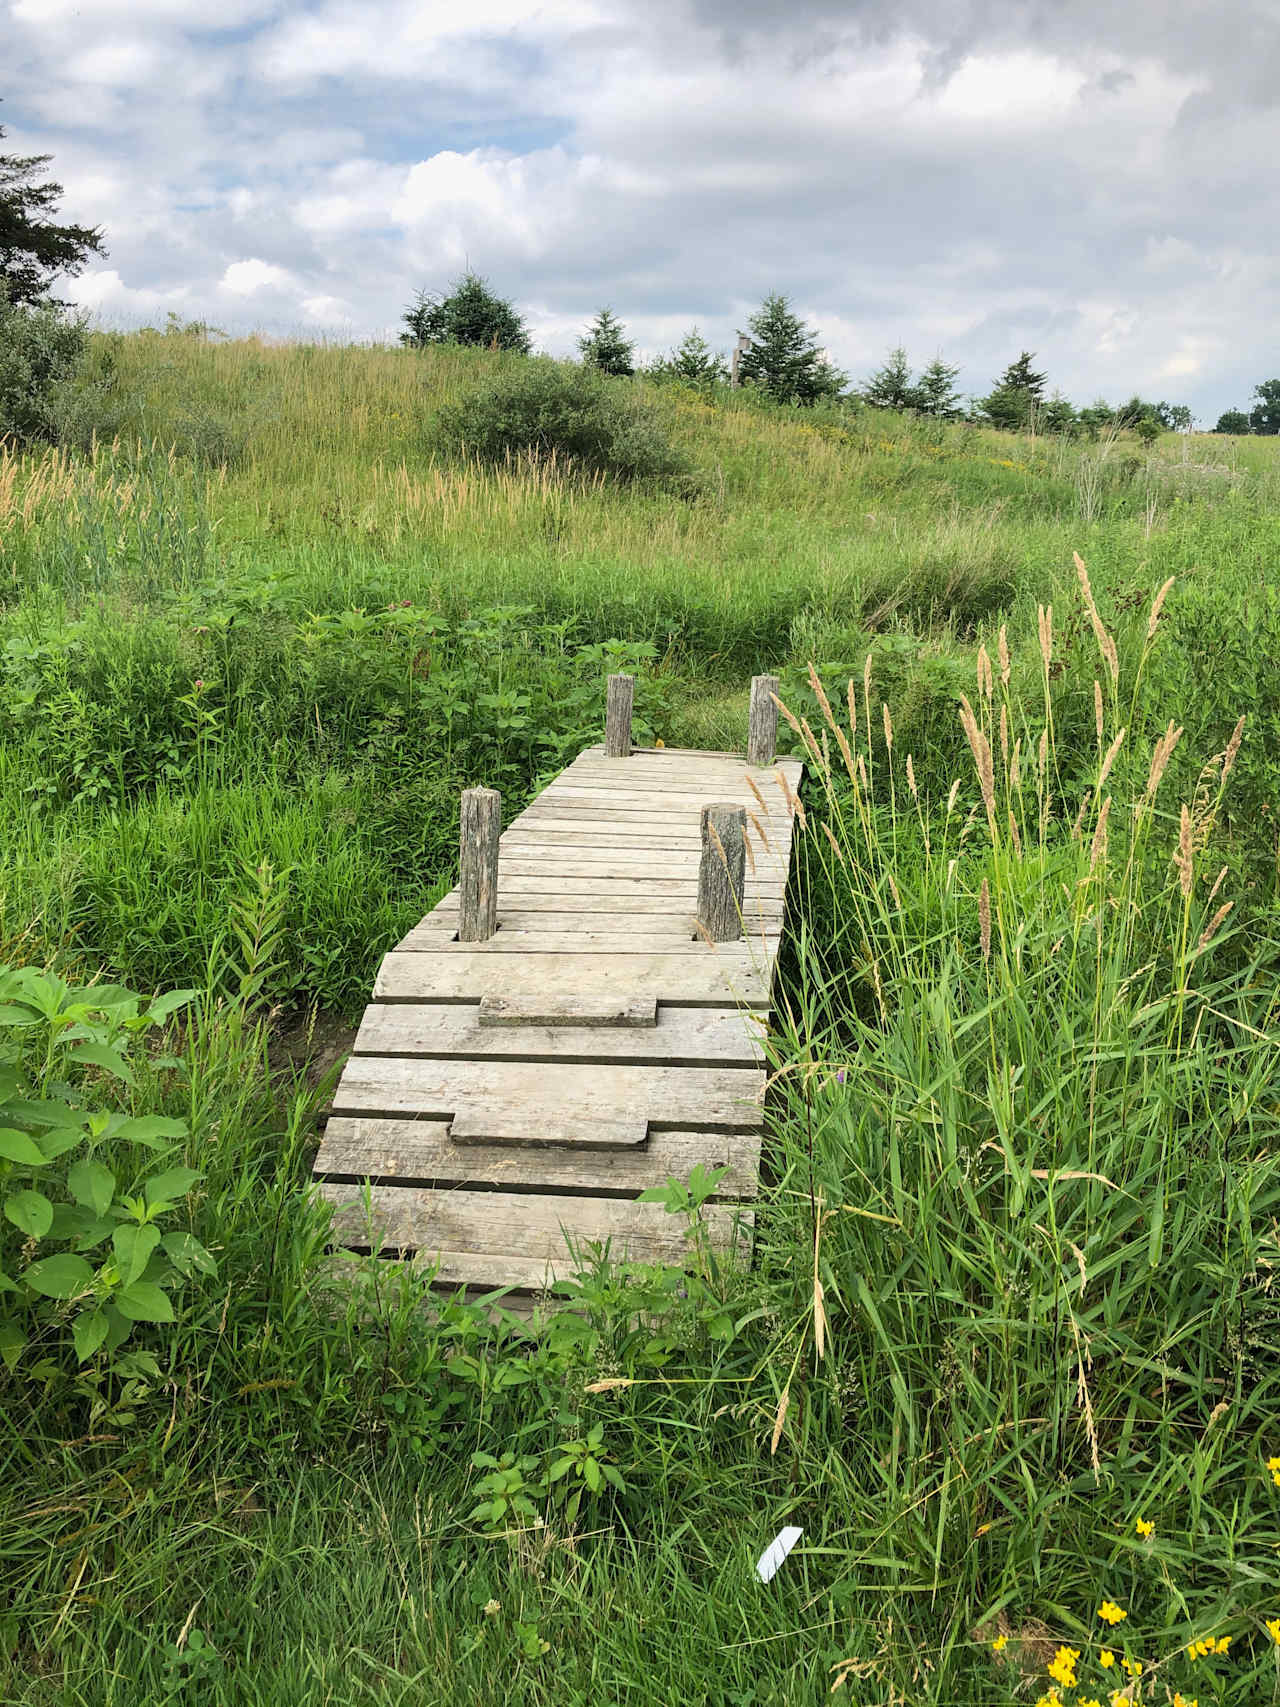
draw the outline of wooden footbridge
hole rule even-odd
[[[316,1157],[315,1170],[344,1244],[417,1254],[437,1268],[441,1285],[537,1289],[584,1266],[575,1253],[598,1241],[633,1261],[682,1261],[685,1248],[681,1220],[638,1194],[700,1164],[728,1169],[704,1215],[719,1246],[749,1239],[757,1180],[765,1074],[762,1045],[781,930],[801,762],[775,759],[777,679],[754,680],[747,755],[631,746],[632,677],[609,679],[605,745],[584,750],[500,835],[499,795],[480,788],[463,795],[460,883],[384,959]]]

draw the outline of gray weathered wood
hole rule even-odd
[[[733,942],[743,935],[743,901],[745,870],[745,811],[741,806],[713,802],[702,809],[702,853],[699,870],[698,921],[712,942]]]
[[[639,957],[656,956],[688,960],[694,963],[713,952],[713,945],[695,928],[691,914],[689,932],[674,928],[633,933],[623,928],[583,931],[570,936],[560,932],[504,928],[486,943],[458,944],[450,920],[424,921],[396,954],[417,958],[432,957],[438,964],[458,956],[488,958],[498,963],[520,956],[553,960],[577,959],[589,956]],[[758,955],[762,938],[770,955],[775,949],[781,933],[780,921],[751,921],[749,943]],[[505,965],[494,976],[494,987],[500,986],[507,973]]]
[[[395,951],[384,958],[377,976],[373,999],[381,1001],[443,1001],[478,1000],[490,995],[570,1000],[577,996],[653,995],[671,1006],[696,1007],[733,1005],[737,1001],[760,1012],[769,1008],[770,970],[747,944],[732,944],[698,955],[665,953],[628,956],[623,966],[616,958],[590,953],[498,957],[479,951],[442,955]]]
[[[560,1028],[596,1027],[609,1030],[656,1028],[659,1004],[656,998],[597,998],[583,997],[566,1000],[531,998],[524,1000],[492,995],[481,1000],[478,1011],[479,1024],[484,1027],[521,1028],[544,1026]],[[486,1039],[486,1050],[495,1051],[495,1040]],[[399,1015],[404,1009],[396,1008],[386,1012]]]
[[[546,1191],[634,1196],[673,1177],[686,1178],[696,1165],[727,1170],[712,1194],[718,1199],[752,1198],[758,1190],[756,1173],[761,1145],[760,1135],[718,1131],[656,1130],[643,1148],[574,1153],[559,1150],[532,1151],[512,1146],[454,1145],[447,1121],[333,1117],[326,1124],[314,1167],[318,1176],[351,1180],[399,1181],[441,1187],[476,1185],[541,1188]]]
[[[476,788],[464,791],[461,798],[460,833],[460,897],[458,940],[465,943],[482,943],[493,937],[497,920],[499,839],[501,830],[501,797],[497,790]]]
[[[451,1118],[482,1104],[490,1119],[509,1118],[519,1129],[536,1122],[551,1132],[564,1120],[639,1118],[666,1125],[752,1130],[761,1127],[763,1080],[758,1068],[653,1066],[594,1061],[585,1063],[352,1056],[344,1070],[333,1099],[333,1113],[351,1115],[414,1115],[427,1118]]]
[[[353,1047],[353,1055],[491,1059],[606,1061],[693,1066],[753,1067],[761,1063],[763,1023],[759,1017],[728,1007],[717,1009],[660,1009],[655,999],[605,997],[593,1003],[581,996],[567,998],[558,1009],[548,997],[534,997],[518,1003],[507,997],[491,998],[479,1004],[373,1004],[367,1009]]]
[[[581,1270],[588,1260],[584,1247],[607,1244],[614,1259],[679,1264],[688,1256],[682,1218],[666,1214],[663,1206],[613,1198],[589,1198],[527,1193],[446,1191],[398,1186],[370,1186],[372,1225],[365,1211],[362,1192],[348,1185],[321,1185],[320,1194],[335,1207],[343,1235],[353,1243],[417,1252],[420,1263],[440,1263],[438,1279],[447,1283],[538,1286]],[[700,1213],[711,1244],[722,1250],[737,1242],[736,1228],[748,1229],[751,1213],[710,1205]],[[570,1243],[584,1253],[580,1262],[574,1255]]]
[[[460,1145],[509,1146],[597,1151],[642,1147],[648,1137],[649,1121],[641,1114],[621,1113],[603,1114],[590,1110],[560,1110],[551,1118],[544,1112],[513,1110],[507,1102],[489,1103],[482,1097],[470,1101],[465,1111],[456,1115],[450,1125],[450,1140]]]
[[[749,722],[746,755],[748,766],[764,767],[772,764],[776,749],[778,710],[775,698],[779,688],[779,678],[772,675],[761,675],[752,678],[749,712]]]
[[[632,750],[632,719],[634,692],[634,676],[627,674],[611,674],[607,679],[606,726],[605,752],[609,758],[629,757]]]

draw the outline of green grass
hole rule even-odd
[[[0,1369],[0,1695],[20,1703],[707,1702],[759,1707],[835,1696],[862,1703],[1035,1703],[1057,1644],[1081,1650],[1073,1705],[1128,1681],[1099,1662],[1104,1596],[1129,1612],[1110,1648],[1146,1664],[1139,1701],[1280,1701],[1279,1495],[1266,1461],[1280,1454],[1276,951],[1280,466],[1273,443],[1200,438],[1067,444],[877,415],[783,411],[640,386],[696,476],[681,492],[444,462],[431,451],[434,414],[511,358],[142,337],[99,339],[77,431],[104,430],[96,448],[0,459],[0,960],[203,995],[132,1086],[90,1081],[97,1100],[186,1121],[182,1160],[204,1175],[182,1213],[220,1267],[175,1293],[176,1323],[138,1331],[158,1365],[127,1393],[105,1365],[77,1375],[56,1310],[44,1325],[46,1365]],[[451,882],[458,790],[494,782],[511,812],[601,726],[604,674],[634,669],[642,728],[671,744],[738,745],[750,674],[778,670],[810,761],[752,1273],[721,1273],[692,1236],[689,1271],[632,1272],[589,1252],[573,1307],[531,1331],[463,1306],[428,1307],[420,1279],[381,1263],[329,1264],[324,1212],[305,1198],[319,1089],[271,1066],[270,1026],[309,1007],[358,1014],[379,957]],[[618,1476],[571,1512],[549,1469],[598,1425]],[[489,1457],[514,1453],[535,1521],[477,1517]],[[806,1534],[770,1586],[755,1582],[753,1560],[786,1522]],[[1080,552],[1117,666],[1111,674],[1071,559]],[[1153,789],[1150,758],[1170,719],[1184,730]],[[0,1264],[22,1269],[22,1238],[6,1222]],[[1230,1652],[1190,1661],[1186,1644],[1212,1634]],[[1053,605],[1053,640],[1042,657],[1038,607]],[[1174,576],[1153,633],[1152,597]]]

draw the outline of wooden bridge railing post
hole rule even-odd
[[[631,731],[634,694],[634,676],[627,674],[610,674],[607,679],[606,727],[605,745],[606,757],[614,758],[629,757],[632,750],[632,736]]]
[[[698,898],[698,921],[713,942],[735,941],[741,937],[745,871],[745,807],[719,803],[703,806],[701,816],[702,846],[699,873]]]
[[[496,930],[499,845],[501,825],[501,794],[487,787],[464,790],[461,796],[460,833],[460,916],[458,940],[462,942],[483,942],[491,938]]]
[[[779,689],[779,677],[771,675],[761,675],[752,678],[746,759],[749,766],[767,766],[773,763],[776,751],[778,709],[774,699]]]

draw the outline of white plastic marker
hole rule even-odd
[[[768,1583],[772,1578],[804,1532],[800,1527],[789,1526],[782,1529],[761,1556],[757,1563],[756,1570],[761,1583]]]

